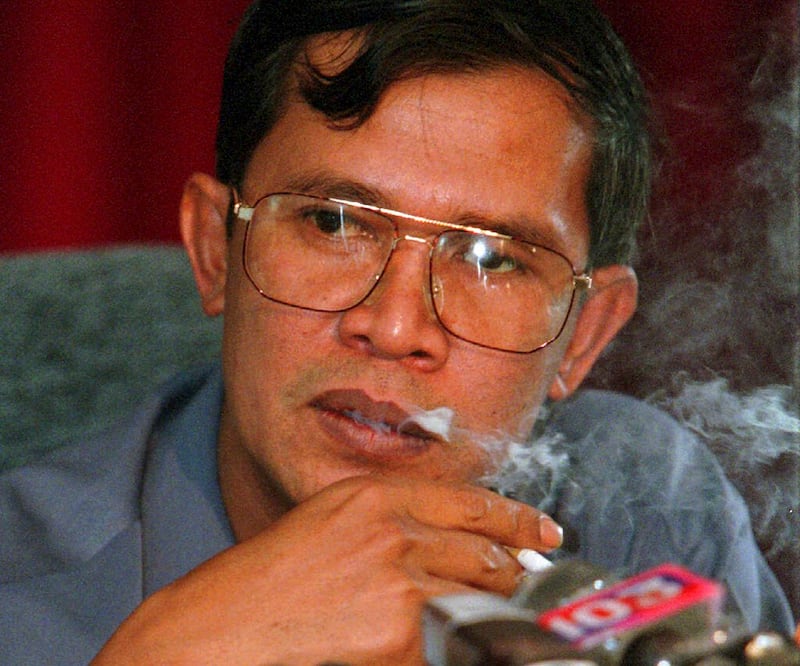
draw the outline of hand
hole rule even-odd
[[[225,551],[146,600],[117,631],[93,664],[157,663],[185,664],[318,664],[326,661],[353,664],[422,664],[421,611],[427,597],[482,589],[508,595],[515,589],[522,569],[501,545],[547,550],[558,545],[559,537],[552,521],[535,509],[481,488],[361,476],[333,484],[291,511],[254,538]]]

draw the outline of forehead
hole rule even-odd
[[[355,129],[341,130],[295,95],[291,97],[285,112],[256,150],[247,171],[243,196],[250,200],[267,192],[298,189],[323,196],[343,196],[348,192],[328,191],[326,183],[337,183],[340,190],[348,185],[370,203],[426,217],[470,223],[470,216],[480,220],[481,226],[518,227],[507,231],[527,237],[529,231],[553,240],[551,244],[577,261],[585,254],[588,234],[585,193],[590,158],[591,132],[575,111],[562,87],[538,71],[506,67],[479,73],[422,75],[395,83],[387,89],[372,115]]]

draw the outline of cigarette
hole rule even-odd
[[[536,573],[553,566],[552,562],[536,551],[531,549],[519,549],[511,547],[505,547],[509,554],[513,556],[528,573]]]

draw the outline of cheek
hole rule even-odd
[[[235,405],[241,421],[249,421],[251,413],[262,415],[253,421],[273,419],[283,400],[279,387],[282,380],[294,374],[294,370],[308,354],[310,337],[317,341],[322,339],[319,329],[322,324],[303,311],[275,304],[259,294],[242,272],[234,269],[229,276],[226,288],[222,355],[226,392],[231,395],[230,405]]]
[[[480,358],[472,358],[469,362],[463,359],[460,365],[457,358],[451,358],[453,368],[458,368],[455,385],[461,397],[459,409],[469,427],[477,432],[508,436],[517,439],[526,437],[529,433],[555,373],[558,363],[558,350],[548,348],[530,355],[494,354],[480,354]],[[473,357],[478,355],[471,349]]]
[[[475,457],[471,468],[479,471],[475,476],[477,483],[493,487],[497,480],[495,475],[503,466],[513,443],[522,444],[528,441],[558,366],[559,350],[547,348],[528,357],[513,357],[495,365],[492,371],[470,395],[472,411],[481,415],[484,422],[466,436],[472,445],[470,449]]]
[[[248,294],[238,294],[233,308],[226,309],[224,325],[223,358],[231,373],[231,378],[247,377],[261,385],[270,384],[274,387],[285,377],[291,375],[297,367],[304,365],[332,334],[333,324],[323,316],[317,317],[304,311],[275,304],[261,297],[253,290],[255,296]]]

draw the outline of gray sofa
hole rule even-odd
[[[204,318],[192,281],[188,260],[178,247],[126,247],[111,250],[32,254],[0,258],[0,448],[0,468],[17,465],[46,450],[105,427],[126,414],[148,391],[178,370],[216,356],[222,322]]]
[[[109,425],[132,409],[137,401],[177,370],[214,358],[218,352],[222,322],[203,317],[186,258],[180,248],[142,246],[90,251],[0,256],[0,468],[18,465],[46,451]],[[657,310],[643,311],[589,378],[590,385],[619,390],[652,400],[681,419],[709,444],[749,504],[760,546],[788,593],[796,614],[800,617],[800,443],[797,430],[796,393],[787,385],[759,386],[733,392],[722,375],[696,382],[684,376],[677,390],[673,380],[664,380],[670,390],[652,391],[651,387],[669,375],[664,361],[645,356],[643,350],[657,338],[659,348],[678,351],[665,334],[685,342],[688,338],[675,318],[671,327],[664,327],[664,303]],[[698,362],[696,349],[708,344],[700,342],[687,356]]]

